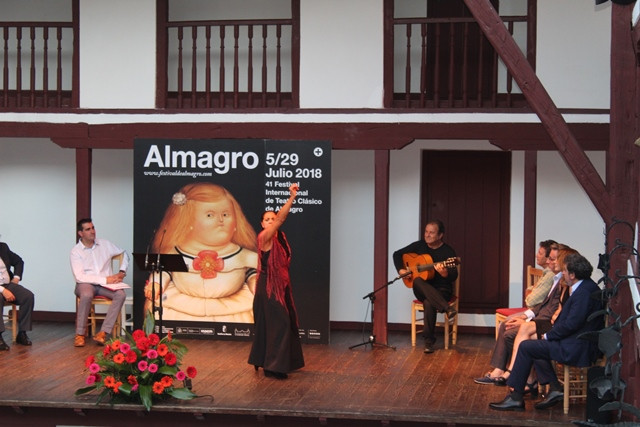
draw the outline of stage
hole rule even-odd
[[[190,401],[172,400],[155,405],[148,414],[141,405],[95,405],[97,393],[75,397],[75,390],[85,386],[84,359],[102,348],[88,340],[85,348],[73,348],[74,329],[72,323],[35,323],[30,335],[34,346],[28,347],[11,344],[11,351],[0,353],[0,426],[125,426],[146,423],[155,426],[229,425],[234,426],[271,425],[284,426],[317,425],[342,426],[481,425],[541,426],[568,425],[572,420],[584,420],[585,403],[572,403],[569,415],[564,415],[560,404],[550,410],[538,411],[533,408],[533,401],[528,397],[525,412],[496,412],[488,408],[489,402],[502,400],[506,392],[504,387],[475,384],[472,379],[487,372],[494,335],[460,335],[457,345],[446,351],[438,341],[435,354],[424,355],[421,347],[411,348],[409,332],[390,332],[389,343],[397,349],[367,345],[348,349],[366,339],[360,331],[332,331],[329,345],[303,345],[306,367],[291,374],[287,380],[267,378],[247,363],[250,342],[199,340],[181,340],[189,349],[182,366],[193,365],[199,371],[192,385],[199,398]],[[10,329],[3,336],[10,339]]]

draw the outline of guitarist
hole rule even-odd
[[[456,314],[455,309],[448,304],[453,292],[453,286],[458,274],[456,266],[446,267],[440,263],[450,258],[456,258],[456,253],[452,247],[442,241],[445,230],[444,224],[439,220],[432,220],[426,224],[423,240],[419,240],[393,253],[393,260],[395,267],[400,275],[410,273],[409,279],[413,282],[412,288],[416,298],[424,303],[424,327],[423,334],[425,341],[424,353],[433,353],[436,339],[434,334],[437,312],[446,312],[451,317]],[[410,253],[421,255],[426,254],[430,256],[435,264],[433,278],[426,280],[410,272],[403,262],[403,255]]]

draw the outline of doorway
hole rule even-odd
[[[441,219],[445,225],[444,240],[454,248],[461,261],[460,307],[462,312],[485,314],[494,312],[495,308],[508,305],[509,280],[510,194],[511,170],[511,154],[507,152],[479,151],[437,151],[425,150],[422,154],[421,197],[421,231],[429,219]]]

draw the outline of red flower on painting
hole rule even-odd
[[[193,261],[193,266],[194,270],[199,271],[202,278],[207,279],[215,278],[217,276],[217,272],[222,271],[224,267],[224,260],[218,257],[218,253],[216,251],[204,250],[199,252],[197,257]]]

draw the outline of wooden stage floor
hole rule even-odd
[[[242,426],[261,425],[395,426],[428,425],[491,425],[536,426],[570,425],[572,420],[584,420],[585,403],[572,404],[569,415],[564,415],[561,404],[549,410],[534,410],[532,400],[527,400],[525,412],[496,412],[488,408],[488,402],[502,400],[507,390],[503,387],[475,384],[472,379],[487,372],[493,335],[461,335],[456,346],[445,351],[438,342],[435,354],[424,355],[421,347],[411,348],[409,333],[390,333],[389,342],[397,350],[369,345],[348,349],[364,340],[360,331],[332,331],[330,345],[304,345],[306,367],[294,373],[286,381],[266,378],[246,362],[251,343],[241,342],[182,339],[189,349],[183,365],[195,365],[199,373],[193,381],[193,391],[203,397],[188,401],[173,401],[155,405],[148,414],[138,405],[95,405],[96,395],[74,396],[74,391],[85,385],[84,359],[102,348],[89,341],[84,348],[73,348],[73,325],[66,323],[36,323],[31,333],[32,347],[12,345],[9,352],[0,352],[0,426],[121,426],[146,424],[155,426],[230,425]]]

